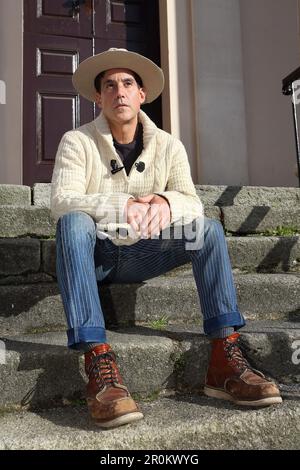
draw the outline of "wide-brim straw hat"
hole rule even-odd
[[[73,85],[80,95],[92,102],[96,101],[96,90],[94,85],[94,81],[97,75],[104,71],[115,68],[124,68],[133,71],[139,75],[142,80],[144,88],[146,92],[146,98],[145,103],[149,103],[155,100],[161,93],[164,87],[164,75],[162,70],[151,60],[137,53],[123,49],[111,48],[109,50],[88,58],[79,64],[72,78]]]

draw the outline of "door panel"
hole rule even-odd
[[[85,38],[92,38],[93,33],[92,28],[93,4],[92,0],[86,0],[84,5],[81,5],[79,12],[73,16],[68,6],[62,6],[67,0],[24,0],[24,32],[35,32],[41,34],[78,37]]]
[[[127,41],[140,41],[146,32],[148,20],[147,13],[149,9],[149,3],[153,5],[157,2],[146,0],[101,0],[95,1],[95,37]]]
[[[72,95],[55,92],[56,93],[39,93],[37,96],[37,107],[36,112],[37,120],[40,124],[37,128],[37,163],[41,165],[54,162],[54,158],[61,135],[68,130],[75,128],[78,121],[78,109],[79,105],[77,97]],[[49,129],[49,123],[51,123],[51,132],[44,132]]]
[[[107,43],[118,41],[123,42],[123,47],[138,52],[143,53],[160,65],[159,15],[158,0],[95,0],[95,38],[103,40],[104,47],[100,50],[105,50]]]
[[[24,184],[32,185],[35,181],[46,182],[51,180],[53,166],[57,148],[63,133],[93,119],[93,105],[77,95],[72,85],[71,78],[79,62],[92,55],[91,40],[40,35],[24,33],[24,56],[26,60],[24,66],[24,75],[29,78],[24,89],[24,133],[23,148],[25,159],[23,172]]]

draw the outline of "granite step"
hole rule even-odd
[[[149,323],[163,319],[167,323],[202,323],[202,315],[194,279],[189,270],[170,277],[163,276],[151,279],[141,284],[116,284],[99,287],[102,307],[105,315],[107,326],[126,326]],[[7,335],[33,331],[45,331],[60,330],[65,328],[65,317],[62,303],[57,284],[45,282],[44,283],[17,285],[0,285],[0,335]],[[257,320],[300,320],[300,274],[295,273],[275,274],[244,274],[236,273],[234,277],[237,290],[238,304],[246,319]]]
[[[233,269],[239,269],[243,271],[254,272],[275,272],[300,271],[300,236],[295,235],[293,236],[266,236],[226,237],[229,255]],[[56,251],[55,240],[43,240],[41,244],[42,270],[46,273],[56,277]],[[182,267],[171,272],[174,273],[184,270],[191,270],[191,264],[189,263]],[[7,260],[11,270],[16,246],[12,246],[12,253],[11,260]],[[29,269],[32,262],[28,259],[27,267]],[[0,242],[0,251],[1,249],[1,240]]]
[[[231,206],[218,208],[218,206],[205,206],[204,212],[207,217],[222,221],[223,226],[225,231],[232,234],[243,235],[263,233],[270,231],[277,231],[281,226],[299,234],[300,228],[300,206],[291,207],[287,210],[285,206],[272,207],[264,206]],[[42,206],[0,206],[0,238],[13,238],[30,236],[44,238],[55,237],[56,224],[51,215],[49,208]]]
[[[147,397],[156,398],[163,392],[173,390],[184,392],[190,391],[199,392],[203,386],[209,358],[210,342],[200,326],[172,325],[158,331],[152,326],[143,326],[112,331],[108,330],[108,341],[116,352],[121,372],[130,390],[138,399]],[[2,347],[2,365],[0,365],[0,409],[45,407],[61,405],[66,400],[78,400],[84,396],[85,382],[83,355],[66,347],[66,335],[62,331],[42,334],[20,335],[3,338],[0,343]],[[281,384],[295,384],[300,388],[300,322],[250,322],[242,329],[241,342],[245,354],[252,366],[260,370]]]
[[[214,185],[195,185],[197,193],[205,205],[214,205],[224,207],[235,205],[248,206],[277,206],[284,205],[287,207],[293,207],[300,204],[300,192],[299,188],[293,187],[274,187],[252,186],[236,186]],[[32,204],[37,206],[50,207],[50,201],[51,183],[37,183],[31,188],[27,186],[3,184],[0,185],[0,205],[19,205],[23,206]]]
[[[229,403],[202,396],[184,395],[163,398],[150,402],[140,402],[141,408],[144,414],[144,419],[133,424],[110,430],[101,430],[92,423],[85,406],[69,406],[29,412],[14,412],[0,415],[0,450],[96,450],[99,463],[108,463],[99,459],[108,457],[107,453],[98,451],[113,450],[157,450],[158,456],[164,450],[172,450],[176,456],[176,450],[194,450],[187,455],[194,455],[192,463],[197,465],[202,457],[197,455],[196,450],[298,450],[300,446],[300,394],[287,391],[282,404],[260,409],[241,409]],[[136,468],[137,461],[131,468]]]
[[[245,272],[300,272],[300,236],[295,235],[293,236],[250,236],[244,237],[230,236],[226,237],[227,244],[232,267]],[[18,239],[0,239],[0,285],[9,284],[18,284],[22,283],[21,275],[26,282],[26,275],[29,283],[32,278],[32,274],[42,273],[56,278],[56,245],[55,240],[45,240],[26,237]],[[191,270],[191,263],[187,264],[166,274],[171,275],[183,271]]]
[[[274,207],[278,206],[293,207],[300,205],[300,192],[299,188],[290,187],[274,187],[252,186],[236,186],[214,185],[195,185],[196,191],[205,206],[212,206],[225,207],[234,205],[249,206],[267,206]],[[33,203],[36,205],[50,207],[50,195],[51,185],[46,183],[36,183],[32,189]]]

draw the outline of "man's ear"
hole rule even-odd
[[[145,104],[144,103],[146,99],[147,94],[145,88],[143,88],[143,87],[139,89],[140,93],[141,100],[141,104]]]
[[[100,108],[102,104],[102,102],[101,95],[98,91],[96,94],[96,100],[95,98],[96,103]]]

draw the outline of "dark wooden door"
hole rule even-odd
[[[160,45],[159,22],[159,7],[158,0],[129,0],[125,1],[107,0],[95,0],[95,54],[99,53],[111,47],[124,47],[129,50],[140,53],[152,60],[158,65],[160,65]],[[162,109],[161,98],[159,98],[153,103],[143,106],[143,109],[158,126],[162,128]]]
[[[32,185],[37,182],[50,182],[57,148],[63,133],[92,120],[98,112],[93,104],[78,96],[73,88],[71,78],[79,63],[86,58],[112,47],[121,47],[142,53],[159,64],[160,60],[158,0],[79,0],[79,9],[71,11],[72,0],[24,0],[24,64],[23,135],[23,184]],[[153,104],[145,106],[145,110],[156,123],[161,127],[161,101],[157,100]]]

